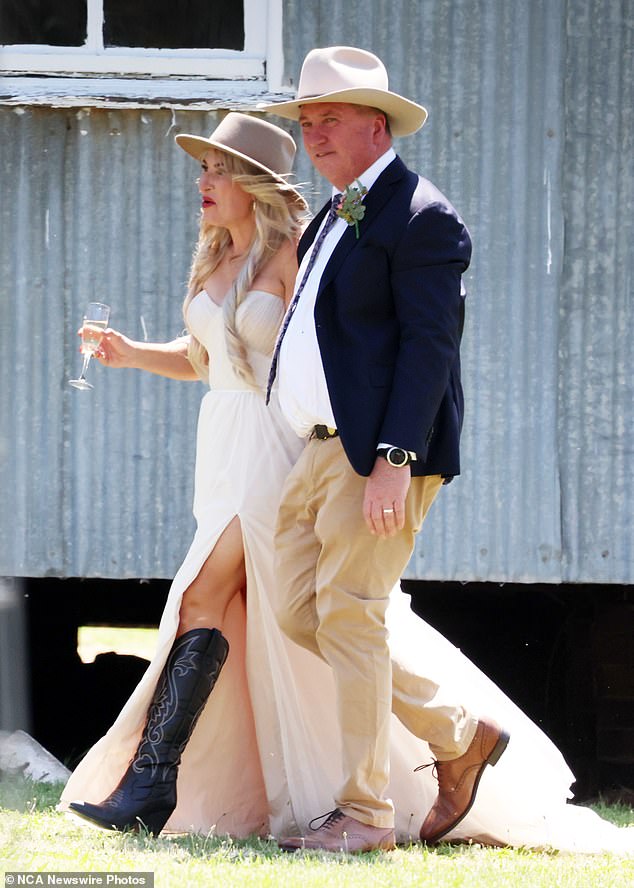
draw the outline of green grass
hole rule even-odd
[[[508,886],[512,888],[590,888],[625,888],[634,884],[634,860],[605,855],[589,856],[487,848],[475,845],[443,846],[432,850],[417,845],[385,854],[329,855],[320,853],[291,855],[281,853],[273,841],[258,840],[238,841],[193,835],[154,839],[146,835],[106,833],[83,826],[79,821],[55,810],[62,786],[37,784],[23,778],[0,779],[0,874],[9,871],[69,872],[130,871],[154,872],[156,888],[196,888],[200,886],[262,888],[371,888],[375,886],[465,888]],[[622,825],[634,824],[634,810],[624,806],[601,806],[599,813]]]

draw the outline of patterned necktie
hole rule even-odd
[[[326,236],[331,229],[336,220],[336,215],[340,200],[342,194],[336,194],[333,198],[323,226],[313,246],[304,274],[286,313],[282,326],[279,332],[274,350],[267,384],[266,399],[267,406],[270,400],[271,391],[276,375],[281,344],[303,289],[313,268],[322,245]]]

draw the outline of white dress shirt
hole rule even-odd
[[[302,437],[308,436],[315,425],[320,424],[332,427],[336,426],[326,382],[316,331],[314,315],[315,305],[321,277],[330,258],[347,227],[346,220],[338,218],[324,240],[317,258],[302,292],[281,344],[278,367],[279,401],[284,414],[291,427]],[[381,173],[396,157],[394,149],[390,148],[356,179],[368,192]],[[296,280],[296,288],[302,279],[311,254],[312,247],[304,255]],[[333,187],[333,195],[338,192]]]

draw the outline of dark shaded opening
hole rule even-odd
[[[499,685],[556,743],[577,778],[574,790],[577,801],[602,795],[627,798],[634,785],[634,586],[577,586],[468,584],[404,581],[403,588],[412,597],[412,608],[458,647]],[[27,727],[39,742],[71,767],[110,726],[146,668],[148,661],[135,657],[101,653],[92,664],[82,664],[77,651],[77,628],[85,624],[157,626],[171,584],[166,580],[139,581],[32,579],[24,581],[30,670],[32,724]]]
[[[16,44],[27,44],[61,46],[81,46],[85,43],[87,31],[87,5],[86,0],[24,0],[1,0],[0,5],[0,43],[5,45]]]
[[[104,46],[118,46],[173,49],[184,48],[220,48],[238,50],[244,50],[244,13],[242,0],[153,0],[152,4],[141,0],[104,0],[104,15],[103,36]]]

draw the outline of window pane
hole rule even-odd
[[[152,0],[104,0],[104,18],[103,37],[105,46],[117,46],[159,48],[222,48],[244,50],[244,23],[243,0]]]
[[[0,0],[0,44],[30,44],[64,46],[81,46],[85,43],[87,22],[86,0]]]

